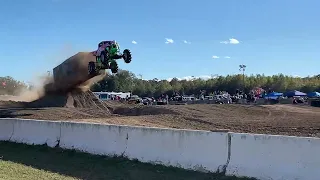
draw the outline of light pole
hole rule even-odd
[[[240,65],[239,66],[239,71],[242,71],[243,73],[243,93],[245,89],[245,77],[244,73],[246,68],[246,65],[242,64]]]

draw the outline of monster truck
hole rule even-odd
[[[113,73],[117,73],[118,71],[118,64],[115,60],[123,58],[126,64],[131,62],[131,53],[129,49],[124,49],[123,53],[120,52],[120,48],[117,42],[113,40],[114,41],[103,41],[99,43],[98,48],[97,50],[92,52],[92,54],[96,57],[96,61],[94,63],[93,61],[89,62],[88,67],[88,71],[89,75],[93,76],[97,75],[100,70],[109,69],[111,69],[112,74]]]

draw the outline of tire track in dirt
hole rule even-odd
[[[266,109],[268,110],[268,117],[267,115],[266,119],[271,117],[272,113],[270,109]]]
[[[287,116],[287,112],[280,107],[276,105],[272,105],[276,107],[275,108],[271,108],[267,106],[268,107],[264,107],[266,110],[267,108],[268,114],[269,115],[265,117],[266,121],[268,119],[272,119],[272,121],[276,121],[279,120],[277,121],[285,120]],[[273,114],[277,114],[277,112],[281,113],[282,115],[280,116],[278,115],[279,116],[275,115],[273,117]],[[275,109],[275,112],[274,110]]]
[[[280,110],[282,109],[278,106],[277,105],[276,110],[277,110],[281,112],[282,112],[282,116],[280,117],[280,121],[281,120],[287,117],[287,113],[283,110]]]

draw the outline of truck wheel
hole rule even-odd
[[[126,63],[130,63],[132,59],[131,53],[129,49],[125,49],[123,52],[123,58],[125,62]]]
[[[118,65],[116,61],[112,61],[110,64],[110,68],[112,73],[114,73],[114,74],[118,72]]]
[[[89,61],[88,68],[88,73],[89,75],[93,75],[93,77],[96,73],[96,70],[95,63],[91,61],[90,63]]]

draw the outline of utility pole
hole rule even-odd
[[[242,64],[240,65],[239,66],[239,71],[242,71],[243,75],[243,92],[244,94],[245,86],[245,76],[244,72],[245,74],[246,65]]]

